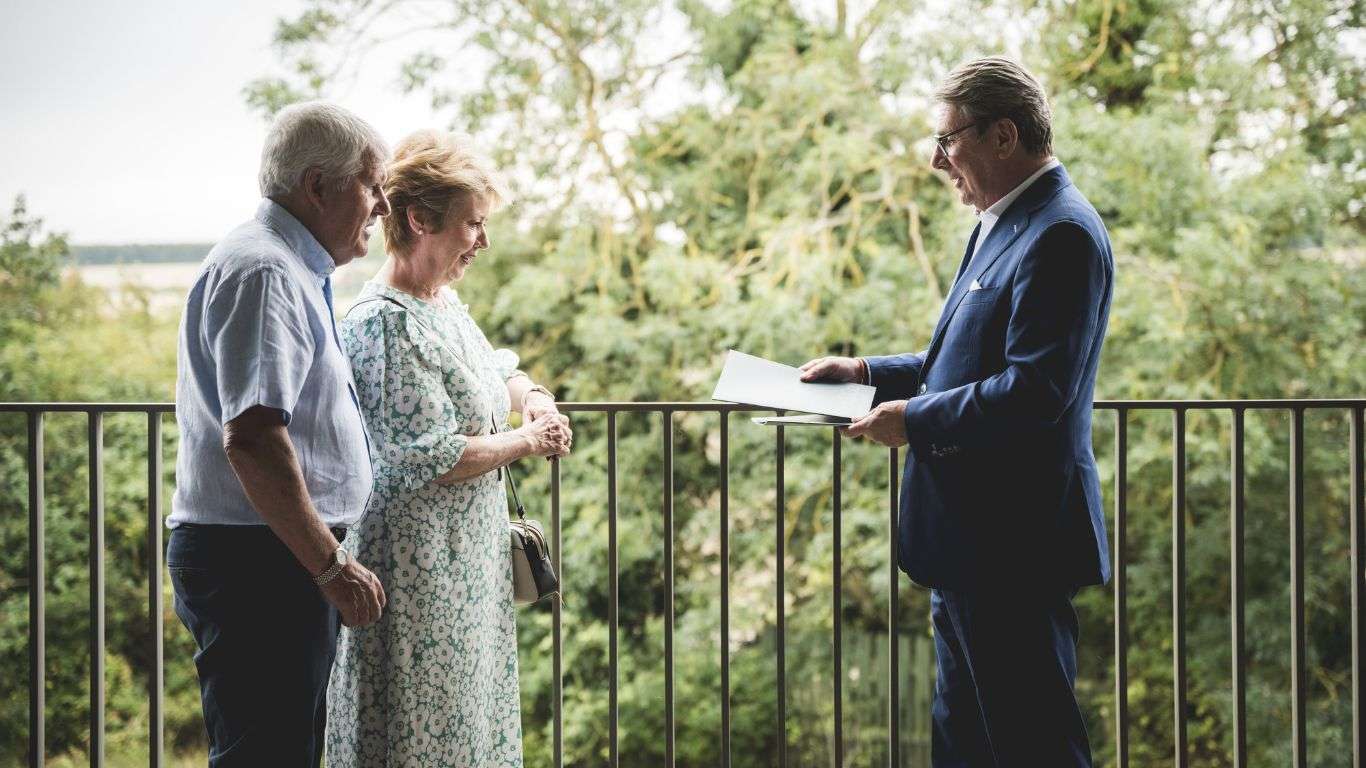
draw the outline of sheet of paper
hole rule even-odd
[[[835,417],[816,414],[809,414],[800,416],[786,416],[752,417],[751,421],[757,425],[808,426],[843,426],[853,423],[853,420],[843,417]]]
[[[871,386],[849,383],[807,383],[800,381],[801,372],[796,368],[730,349],[712,397],[716,400],[807,413],[858,419],[871,409],[875,391]]]

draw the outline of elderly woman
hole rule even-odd
[[[398,144],[384,189],[394,212],[383,220],[388,259],[342,322],[341,337],[353,367],[359,401],[369,430],[376,485],[365,516],[345,546],[373,568],[388,592],[388,608],[377,625],[343,632],[328,694],[328,766],[522,766],[521,727],[507,508],[501,468],[522,457],[567,455],[573,437],[551,394],[517,370],[518,358],[511,350],[493,348],[448,284],[460,280],[489,243],[485,228],[488,213],[504,198],[492,171],[460,138],[434,132],[418,132]],[[524,425],[512,431],[502,427],[511,408],[523,413]]]

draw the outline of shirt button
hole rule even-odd
[[[927,391],[927,385],[923,383],[922,383],[919,389],[919,394],[925,394]]]

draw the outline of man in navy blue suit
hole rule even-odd
[[[863,358],[825,357],[804,364],[805,380],[866,381],[877,388],[874,410],[844,431],[889,446],[907,445],[898,531],[899,566],[916,582],[930,588],[938,666],[933,711],[932,755],[934,767],[1044,768],[1092,765],[1084,719],[1074,695],[1078,622],[1071,601],[1080,587],[1109,580],[1109,561],[1098,476],[1090,440],[1093,391],[1113,289],[1113,258],[1104,224],[1052,154],[1049,106],[1038,81],[1013,61],[993,57],[970,62],[953,71],[939,90],[933,167],[948,175],[962,200],[980,215],[929,345],[923,352]]]

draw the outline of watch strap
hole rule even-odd
[[[335,552],[332,557],[333,563],[321,573],[312,577],[314,584],[320,587],[326,585],[335,579],[343,569],[345,565],[344,561],[338,559]]]

